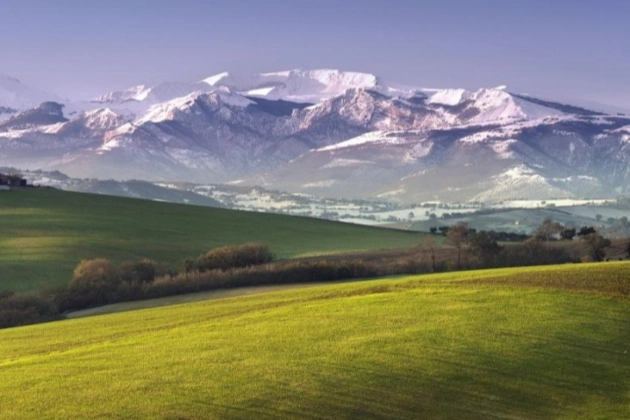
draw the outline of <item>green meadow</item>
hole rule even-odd
[[[305,419],[382,418],[415,419],[630,419],[630,264],[621,262],[462,272],[393,278],[313,287],[74,319],[0,331],[0,419],[249,419],[284,418]]]
[[[176,267],[186,257],[194,257],[216,246],[254,242],[265,243],[279,258],[288,258],[346,252],[410,247],[422,241],[423,236],[419,234],[330,222],[316,219],[237,211],[98,195],[66,192],[50,189],[16,189],[0,192],[0,288],[20,292],[31,290],[41,285],[67,284],[75,267],[81,259],[103,257],[118,262],[148,258]]]

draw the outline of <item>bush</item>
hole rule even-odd
[[[138,283],[140,284],[152,282],[157,276],[158,272],[157,265],[154,261],[148,259],[144,259],[136,263],[130,262],[126,262],[121,265],[119,269],[119,272],[121,280],[126,283]]]
[[[0,328],[4,328],[37,323],[57,319],[57,311],[55,305],[50,301],[40,296],[30,294],[28,295],[14,295],[0,299]]]
[[[74,271],[72,279],[67,288],[60,296],[58,302],[61,311],[65,311],[73,309],[83,309],[89,307],[102,305],[119,301],[119,288],[121,284],[121,279],[118,271],[114,265],[106,259],[98,258],[99,259],[85,260],[81,261]]]
[[[293,261],[281,262],[224,270],[218,269],[201,272],[183,273],[173,276],[164,276],[157,279],[145,289],[147,299],[171,295],[228,288],[280,284],[322,282],[367,277],[372,277],[380,274],[374,265],[361,261],[321,261]]]
[[[266,245],[251,243],[234,246],[227,246],[214,249],[194,260],[186,259],[183,263],[183,271],[188,272],[197,271],[201,272],[213,270],[225,270],[233,268],[239,268],[268,263],[274,260],[273,254]]]

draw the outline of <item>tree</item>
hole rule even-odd
[[[563,231],[564,227],[560,224],[556,222],[549,218],[546,218],[537,229],[534,236],[542,240],[549,241],[554,235],[559,234]]]
[[[476,255],[483,266],[489,266],[490,262],[501,252],[502,248],[492,236],[488,232],[480,231],[469,236],[470,250]]]
[[[605,250],[611,245],[611,241],[599,234],[595,233],[591,233],[580,238],[587,244],[587,246],[594,261],[603,261],[606,255]]]
[[[582,237],[591,234],[597,233],[594,227],[592,227],[582,226],[576,235]]]
[[[449,228],[446,234],[448,242],[452,244],[457,250],[457,269],[460,269],[461,263],[461,257],[462,249],[468,241],[468,224],[464,222],[460,222],[453,226]]]
[[[435,250],[437,242],[436,238],[433,236],[427,236],[422,245],[421,250],[423,254],[429,257],[432,271],[435,272],[437,268],[436,263],[436,255]]]
[[[526,253],[529,261],[534,264],[542,260],[545,255],[547,251],[545,245],[541,241],[534,237],[527,239],[523,244],[523,249]]]
[[[560,235],[561,239],[566,240],[573,240],[576,234],[576,229],[574,228],[564,228],[560,233]]]

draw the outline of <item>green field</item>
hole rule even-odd
[[[629,419],[630,411],[630,263],[603,263],[547,267],[463,272],[348,283],[83,318],[0,331],[0,419],[263,419],[267,418],[530,419]]]
[[[64,284],[69,281],[72,271],[81,259],[103,257],[119,262],[149,258],[175,266],[185,257],[194,257],[216,246],[254,241],[267,244],[281,258],[326,254],[339,252],[408,247],[420,243],[423,235],[303,218],[227,210],[107,196],[65,192],[49,189],[16,189],[0,193],[0,290],[7,289],[19,292],[30,290],[40,285]]]

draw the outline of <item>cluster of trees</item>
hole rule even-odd
[[[561,225],[560,223],[554,222],[550,219],[545,219],[536,231],[535,236],[536,239],[547,241],[558,240],[573,240],[576,236],[586,244],[590,257],[594,261],[603,261],[606,256],[606,249],[611,246],[611,241],[598,233],[594,227],[590,226],[583,226],[578,230]]]
[[[444,234],[457,251],[457,269],[461,268],[462,250],[468,250],[482,266],[484,266],[544,264],[556,262],[566,262],[565,259],[570,260],[568,254],[557,248],[548,248],[544,243],[561,240],[571,241],[576,237],[580,238],[586,246],[590,257],[594,261],[604,261],[606,254],[606,249],[611,246],[611,241],[601,235],[593,227],[583,226],[579,230],[567,227],[546,218],[531,236],[515,234],[509,235],[504,232],[484,231],[477,232],[462,221],[454,226],[438,228]],[[498,242],[511,242],[513,241],[522,242],[521,246],[514,246],[507,248],[500,246]]]

